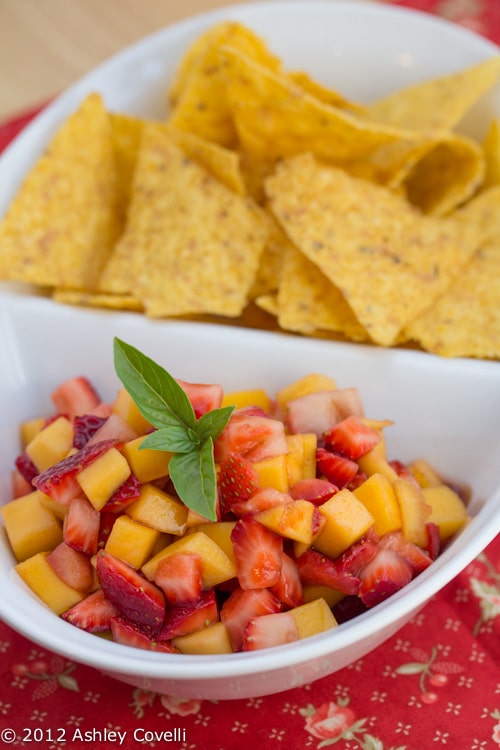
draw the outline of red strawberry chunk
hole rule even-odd
[[[281,606],[278,600],[269,589],[254,589],[244,590],[239,588],[232,592],[221,608],[220,619],[225,624],[234,651],[241,651],[243,636],[246,626],[252,618],[281,611]]]
[[[81,489],[76,479],[76,475],[84,468],[116,444],[116,440],[109,440],[86,446],[76,453],[69,456],[46,470],[33,479],[34,486],[42,492],[63,505],[68,505],[73,498],[81,493]]]
[[[100,516],[100,522],[98,534],[98,548],[100,549],[104,548],[111,532],[115,522],[121,513],[117,513],[101,510],[99,514]]]
[[[359,392],[357,388],[338,389],[311,393],[290,401],[287,406],[286,422],[288,429],[291,433],[304,433],[313,432],[319,437],[339,421],[351,415],[364,416],[363,406]]]
[[[112,618],[117,615],[117,611],[113,604],[107,600],[102,589],[99,589],[86,597],[61,615],[64,620],[81,629],[93,633],[102,632],[110,630]]]
[[[381,436],[380,432],[367,425],[357,416],[351,415],[336,424],[323,434],[326,447],[351,459],[357,459],[371,450],[381,441]]]
[[[141,491],[141,486],[136,476],[132,472],[127,479],[120,485],[106,502],[102,510],[106,512],[111,512],[116,513],[121,511],[136,500],[139,496]]]
[[[239,583],[242,589],[266,588],[275,585],[279,580],[281,572],[283,548],[283,543],[281,538],[263,526],[252,518],[247,516],[236,523],[231,535]]]
[[[178,653],[178,650],[170,642],[158,642],[142,631],[136,626],[119,616],[113,616],[110,620],[110,627],[114,641],[120,644],[148,650],[166,653]]]
[[[221,510],[223,514],[231,512],[234,504],[244,502],[248,500],[258,487],[258,476],[250,461],[236,454],[231,454],[221,463],[218,476],[218,482],[219,494],[221,505]]]
[[[215,591],[211,589],[202,592],[198,600],[184,605],[174,606],[170,606],[167,610],[164,623],[159,636],[159,640],[163,641],[172,639],[179,636],[201,630],[205,627],[218,621],[219,617],[218,608],[216,600]]]
[[[392,549],[380,549],[376,556],[370,560],[360,573],[360,583],[359,596],[366,607],[372,607],[394,594],[410,582],[412,575],[412,569],[409,563],[397,552]]]
[[[308,478],[297,481],[290,489],[289,493],[292,499],[305,499],[317,506],[320,506],[336,493],[339,489],[336,485],[326,479],[318,478]]]
[[[379,549],[376,538],[372,540],[368,538],[364,538],[353,544],[343,552],[340,556],[335,559],[335,563],[338,569],[344,573],[358,577],[360,572],[365,566],[377,553]]]
[[[398,531],[394,531],[381,537],[379,544],[380,549],[392,549],[399,553],[410,565],[413,576],[417,575],[424,570],[431,564],[432,560],[429,554],[412,542],[404,539],[402,532]]]
[[[103,550],[98,553],[96,570],[99,581],[107,599],[113,603],[122,617],[131,622],[154,638],[161,629],[165,615],[165,598],[160,588],[148,580],[140,573],[123,561]]]
[[[17,469],[24,479],[31,485],[33,480],[39,473],[39,472],[35,465],[26,453],[22,453],[17,457],[15,461],[15,465]]]
[[[283,422],[264,416],[256,416],[247,414],[242,411],[233,413],[225,428],[214,442],[214,455],[216,463],[220,463],[233,454],[238,454],[253,462],[286,454],[288,449]]]
[[[279,580],[270,590],[276,597],[282,605],[288,608],[292,608],[303,604],[303,588],[298,569],[294,560],[283,552],[282,561],[282,566]]]
[[[257,513],[261,511],[287,503],[291,501],[290,495],[270,487],[266,487],[257,490],[247,500],[239,502],[233,503],[231,510],[233,514],[240,518],[248,515]]]
[[[85,414],[87,415],[76,416],[73,421],[74,433],[73,442],[73,446],[78,449],[83,448],[104,423],[107,419],[91,414]]]
[[[253,618],[248,624],[244,632],[242,644],[242,651],[248,651],[284,645],[298,640],[299,636],[297,626],[291,612],[280,612]]]
[[[192,383],[177,379],[177,383],[181,386],[186,393],[190,401],[197,419],[209,411],[219,408],[221,406],[223,398],[223,390],[221,385],[217,384],[210,384]]]
[[[180,552],[163,558],[159,563],[154,576],[154,581],[163,591],[168,602],[174,605],[190,604],[199,600],[202,592],[202,581],[203,563],[199,554],[187,552]]]
[[[328,481],[340,488],[343,488],[353,481],[359,469],[358,464],[354,461],[348,458],[335,453],[325,448],[317,448],[316,453],[316,459],[318,472],[324,476]]]
[[[67,414],[71,418],[89,413],[102,402],[94,387],[86,377],[80,376],[68,380],[59,385],[51,394],[51,398],[59,414]]]
[[[426,523],[427,543],[426,550],[430,556],[431,560],[435,560],[439,556],[441,547],[440,533],[438,525],[431,522]]]
[[[71,547],[63,541],[47,554],[46,560],[56,574],[62,581],[75,590],[85,593],[90,590],[94,582],[94,571],[89,556]]]
[[[342,563],[338,563],[314,549],[308,549],[295,560],[301,580],[303,584],[324,585],[348,595],[358,593],[360,583],[358,577],[353,575],[342,567]]]
[[[32,484],[15,468],[11,473],[11,478],[12,494],[13,498],[17,498],[23,496],[32,492],[33,488]]]
[[[138,437],[138,433],[118,414],[112,413],[104,420],[101,426],[94,435],[90,437],[90,443],[94,443],[103,440],[114,439],[120,442],[125,443]]]
[[[63,537],[66,544],[76,550],[89,555],[97,553],[101,518],[100,514],[91,504],[85,496],[81,495],[74,498],[71,502],[63,523]]]

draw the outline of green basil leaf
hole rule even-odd
[[[197,448],[198,441],[194,443],[190,437],[189,432],[184,426],[176,424],[169,427],[162,427],[147,435],[140,445],[140,450],[145,449],[169,451],[175,453],[187,453]]]
[[[171,427],[173,422],[183,425],[188,428],[194,428],[196,424],[196,418],[191,404],[187,395],[183,389],[169,373],[148,357],[132,346],[115,337],[114,342],[114,362],[116,373],[136,404],[143,416],[152,424],[157,427]]]
[[[199,448],[188,453],[177,453],[170,459],[169,466],[170,477],[179,496],[187,507],[206,518],[213,521],[217,520],[216,506],[217,502],[217,484],[213,448],[213,441],[209,437]]]
[[[210,437],[214,440],[218,437],[228,422],[235,407],[233,405],[212,410],[207,412],[198,419],[196,426],[196,431],[201,444]]]

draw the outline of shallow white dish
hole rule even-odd
[[[404,460],[425,456],[444,474],[472,485],[474,496],[469,509],[474,519],[444,554],[406,589],[373,610],[328,633],[284,647],[222,657],[157,654],[110,643],[68,625],[35,600],[13,571],[14,561],[3,536],[0,541],[0,617],[25,636],[69,658],[88,664],[134,685],[181,696],[215,699],[241,698],[273,693],[309,682],[340,669],[386,640],[487,545],[500,529],[500,433],[500,367],[499,363],[441,359],[420,352],[380,349],[221,326],[145,320],[141,315],[84,310],[56,305],[49,299],[27,296],[7,284],[0,293],[0,413],[0,503],[10,499],[10,472],[18,447],[18,423],[50,408],[49,393],[64,378],[83,373],[91,378],[105,399],[113,398],[119,385],[112,366],[112,339],[115,334],[143,350],[176,375],[186,380],[221,382],[227,390],[262,385],[270,392],[314,370],[334,376],[340,386],[359,386],[369,417],[394,419],[395,424],[388,432],[390,456]],[[497,53],[497,48],[466,31],[418,13],[378,5],[330,1],[324,2],[266,3],[225,8],[165,29],[112,59],[71,88],[30,125],[0,160],[0,215],[26,172],[59,124],[91,90],[101,91],[110,110],[163,117],[164,93],[176,64],[188,44],[205,28],[222,19],[239,19],[264,36],[289,67],[304,69],[353,98],[366,101],[407,83],[456,70]],[[500,114],[500,92],[495,90],[481,100],[463,126],[480,133],[495,112]]]

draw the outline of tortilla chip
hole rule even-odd
[[[134,181],[134,191],[126,230],[101,278],[101,290],[115,293],[131,293],[143,303],[147,314],[153,317],[161,317],[205,313],[229,316],[240,315],[245,306],[267,237],[267,222],[262,220],[261,211],[250,199],[234,194],[196,163],[188,158],[171,139],[168,126],[152,123],[145,126]]]
[[[262,213],[263,221],[267,221],[268,227],[266,244],[263,252],[260,258],[259,266],[249,296],[251,300],[277,291],[280,281],[282,268],[289,241],[283,230],[269,210],[264,210]]]
[[[51,286],[61,286],[79,289],[93,289],[119,231],[119,221],[116,209],[117,199],[117,185],[110,119],[98,94],[91,94],[81,105],[76,112],[65,121],[42,156],[29,173],[0,225],[0,278]]]
[[[55,289],[51,297],[57,302],[79,306],[104,308],[114,310],[125,311],[142,312],[144,309],[143,305],[131,295],[119,295],[81,292],[79,291],[63,289]]]
[[[500,74],[500,56],[493,57],[453,74],[425,81],[394,92],[366,107],[365,115],[370,121],[398,128],[413,130],[452,130],[476,101],[498,81]]]
[[[170,101],[172,108],[171,123],[177,128],[194,134],[223,146],[234,147],[237,141],[236,134],[229,109],[227,105],[226,86],[223,61],[220,56],[220,50],[225,44],[229,44],[272,70],[280,70],[281,61],[269,51],[263,41],[249,29],[237,22],[223,22],[209,29],[206,33],[199,37],[185,55],[170,91]]]
[[[483,144],[483,150],[485,161],[485,175],[482,188],[487,188],[500,184],[500,119],[496,119],[491,124]]]
[[[123,229],[130,200],[133,178],[144,124],[144,120],[118,113],[111,113],[110,117],[112,137],[115,156],[117,173],[118,207],[120,224]]]
[[[345,110],[357,115],[362,114],[365,110],[364,106],[348,99],[339,92],[324,86],[312,78],[304,71],[292,71],[287,73],[288,78],[295,84],[299,86],[305,91],[326,104]]]
[[[341,170],[319,165],[309,153],[282,162],[266,183],[271,208],[292,241],[324,274],[342,293],[358,320],[376,344],[390,346],[396,342],[400,330],[431,304],[446,289],[450,282],[478,247],[477,234],[466,230],[457,221],[424,216],[402,198],[379,186],[352,177]]]

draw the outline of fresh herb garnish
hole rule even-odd
[[[158,364],[134,347],[115,337],[114,342],[114,364],[117,375],[144,417],[157,429],[145,437],[140,449],[162,450],[174,453],[169,462],[169,474],[178,495],[188,508],[211,520],[217,520],[216,512],[217,488],[213,443],[228,422],[234,407],[230,406],[212,410],[197,419],[187,394],[172,376]]]

